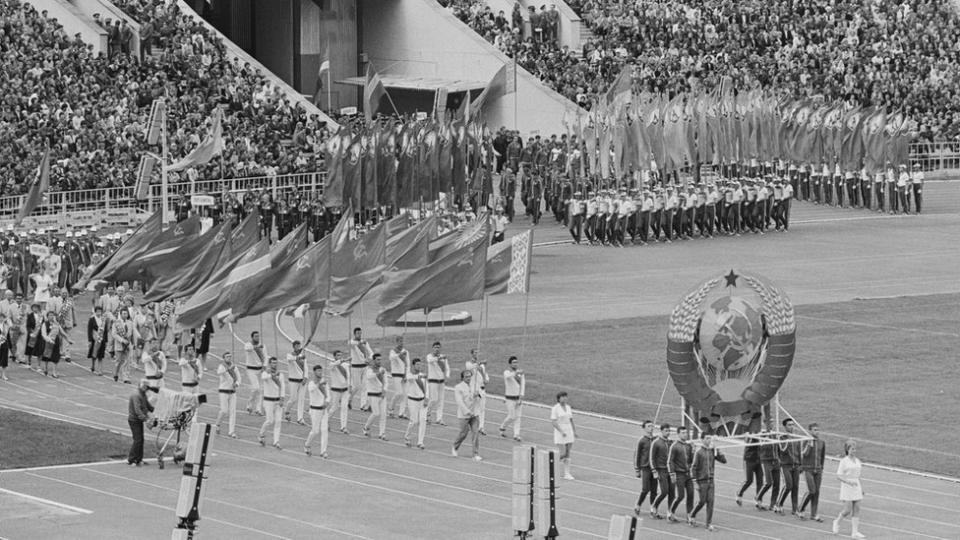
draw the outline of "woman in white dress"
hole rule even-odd
[[[862,466],[861,462],[856,456],[856,441],[848,440],[844,446],[844,457],[840,460],[837,472],[837,476],[840,482],[840,500],[843,505],[841,512],[833,522],[833,533],[838,534],[841,520],[847,516],[851,516],[852,528],[851,538],[861,539],[866,537],[859,532],[859,522],[860,506],[863,496],[860,480]]]
[[[551,409],[551,419],[554,430],[554,442],[558,445],[559,455],[560,459],[564,466],[564,479],[569,480],[575,480],[570,471],[570,455],[573,444],[576,438],[576,433],[573,418],[572,408],[567,403],[567,392],[562,391],[557,394],[557,403]]]

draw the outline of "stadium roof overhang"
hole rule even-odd
[[[434,92],[444,88],[450,93],[478,90],[485,88],[487,83],[482,81],[473,81],[454,79],[448,79],[428,77],[411,77],[395,76],[380,74],[381,81],[387,89],[397,89]],[[363,87],[365,83],[365,77],[360,76],[347,78],[336,81],[338,83]]]

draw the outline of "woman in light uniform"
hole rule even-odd
[[[311,420],[311,429],[304,446],[304,450],[307,456],[312,455],[311,444],[316,436],[320,435],[320,454],[321,458],[327,458],[328,432],[328,423],[329,417],[326,405],[328,398],[327,382],[323,376],[323,367],[318,364],[313,366],[313,377],[307,385],[307,391],[309,402],[309,413]]]
[[[554,429],[554,442],[558,447],[559,458],[563,464],[564,468],[564,479],[569,480],[575,480],[570,471],[570,455],[576,436],[572,409],[567,402],[567,392],[562,391],[557,394],[557,403],[551,409],[551,419]]]
[[[232,360],[232,353],[226,351],[222,356],[221,362],[217,369],[218,379],[218,391],[220,407],[216,421],[216,431],[219,435],[221,422],[224,416],[228,416],[228,436],[235,439],[237,438],[235,429],[236,423],[236,392],[241,383],[239,370]]]
[[[851,538],[861,539],[866,537],[859,532],[860,510],[863,494],[860,482],[862,463],[855,455],[857,447],[856,442],[848,439],[844,446],[844,456],[839,463],[837,473],[837,478],[841,482],[839,498],[844,507],[833,522],[832,530],[834,534],[839,534],[840,521],[847,516],[851,516],[852,528]]]

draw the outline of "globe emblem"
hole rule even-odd
[[[742,297],[736,296],[724,296],[715,300],[704,312],[699,332],[699,340],[703,356],[706,362],[718,371],[735,371],[746,367],[753,359],[761,341],[762,333],[762,325],[759,311]]]

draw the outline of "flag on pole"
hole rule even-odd
[[[100,277],[108,267],[119,264],[124,265],[142,250],[147,248],[153,240],[161,231],[161,212],[155,212],[138,227],[131,236],[124,241],[113,253],[103,259],[77,283],[72,287],[77,290],[82,290],[98,282],[102,282],[104,278]]]
[[[373,70],[372,65],[368,65],[366,75],[366,80],[364,90],[364,113],[366,121],[370,122],[378,109],[382,98],[386,95],[386,90],[378,73]]]
[[[215,108],[211,117],[211,128],[207,137],[199,143],[197,147],[186,156],[180,160],[166,167],[168,171],[175,172],[202,165],[207,163],[222,152],[224,146],[222,128],[222,110],[218,107]]]
[[[384,326],[394,324],[408,311],[421,308],[430,309],[481,298],[484,292],[485,263],[488,243],[486,234],[478,234],[473,240],[430,264],[416,269],[385,272],[383,279],[383,286],[380,290],[380,304],[382,309],[376,318],[377,325]],[[484,228],[489,232],[489,226],[485,219]]]
[[[193,216],[166,229],[161,231],[162,212],[157,211],[157,226],[143,242],[136,245],[136,250],[127,251],[124,257],[114,256],[109,264],[93,278],[108,281],[129,281],[141,279],[142,260],[150,254],[162,249],[167,254],[191,239],[198,237],[201,229],[199,216]]]
[[[327,236],[305,250],[297,257],[263,275],[258,285],[253,287],[253,294],[246,295],[242,303],[234,303],[231,307],[233,320],[248,316],[252,316],[292,306],[298,306],[302,304],[318,305],[326,300],[328,293],[328,285],[330,278],[330,258],[331,237]]]
[[[529,292],[531,262],[532,258],[533,229],[514,236],[507,242],[500,242],[489,249],[486,263],[485,280],[485,293],[493,295],[498,294],[524,294]]]
[[[48,148],[44,153],[42,157],[36,173],[30,184],[28,193],[15,221],[15,225],[19,226],[25,218],[37,208],[42,201],[44,194],[49,187],[50,161],[50,152]]]
[[[371,289],[379,282],[385,267],[387,227],[382,224],[355,240],[348,240],[330,254],[332,259],[328,305],[330,311],[343,315],[349,314]]]
[[[284,313],[293,318],[294,324],[301,336],[302,343],[306,346],[305,344],[310,342],[318,329],[322,313],[322,307],[311,307],[307,304],[303,304],[295,308],[288,308]]]
[[[632,64],[625,64],[615,80],[605,95],[604,104],[608,106],[613,105],[617,100],[630,95],[631,91],[633,68]]]
[[[314,99],[314,104],[316,105],[320,103],[320,94],[324,87],[324,76],[329,77],[330,71],[329,44],[329,39],[324,44],[317,75],[316,88]],[[332,105],[328,104],[328,108]]]
[[[516,69],[514,63],[510,62],[501,66],[479,96],[471,103],[470,108],[474,115],[478,114],[486,102],[492,102],[507,94],[515,90],[515,86]],[[509,65],[512,69],[507,69]]]
[[[436,236],[437,230],[436,216],[432,214],[416,226],[406,229],[395,235],[390,236],[387,241],[386,252],[386,263],[391,270],[404,270],[418,268],[429,263],[429,242]]]

